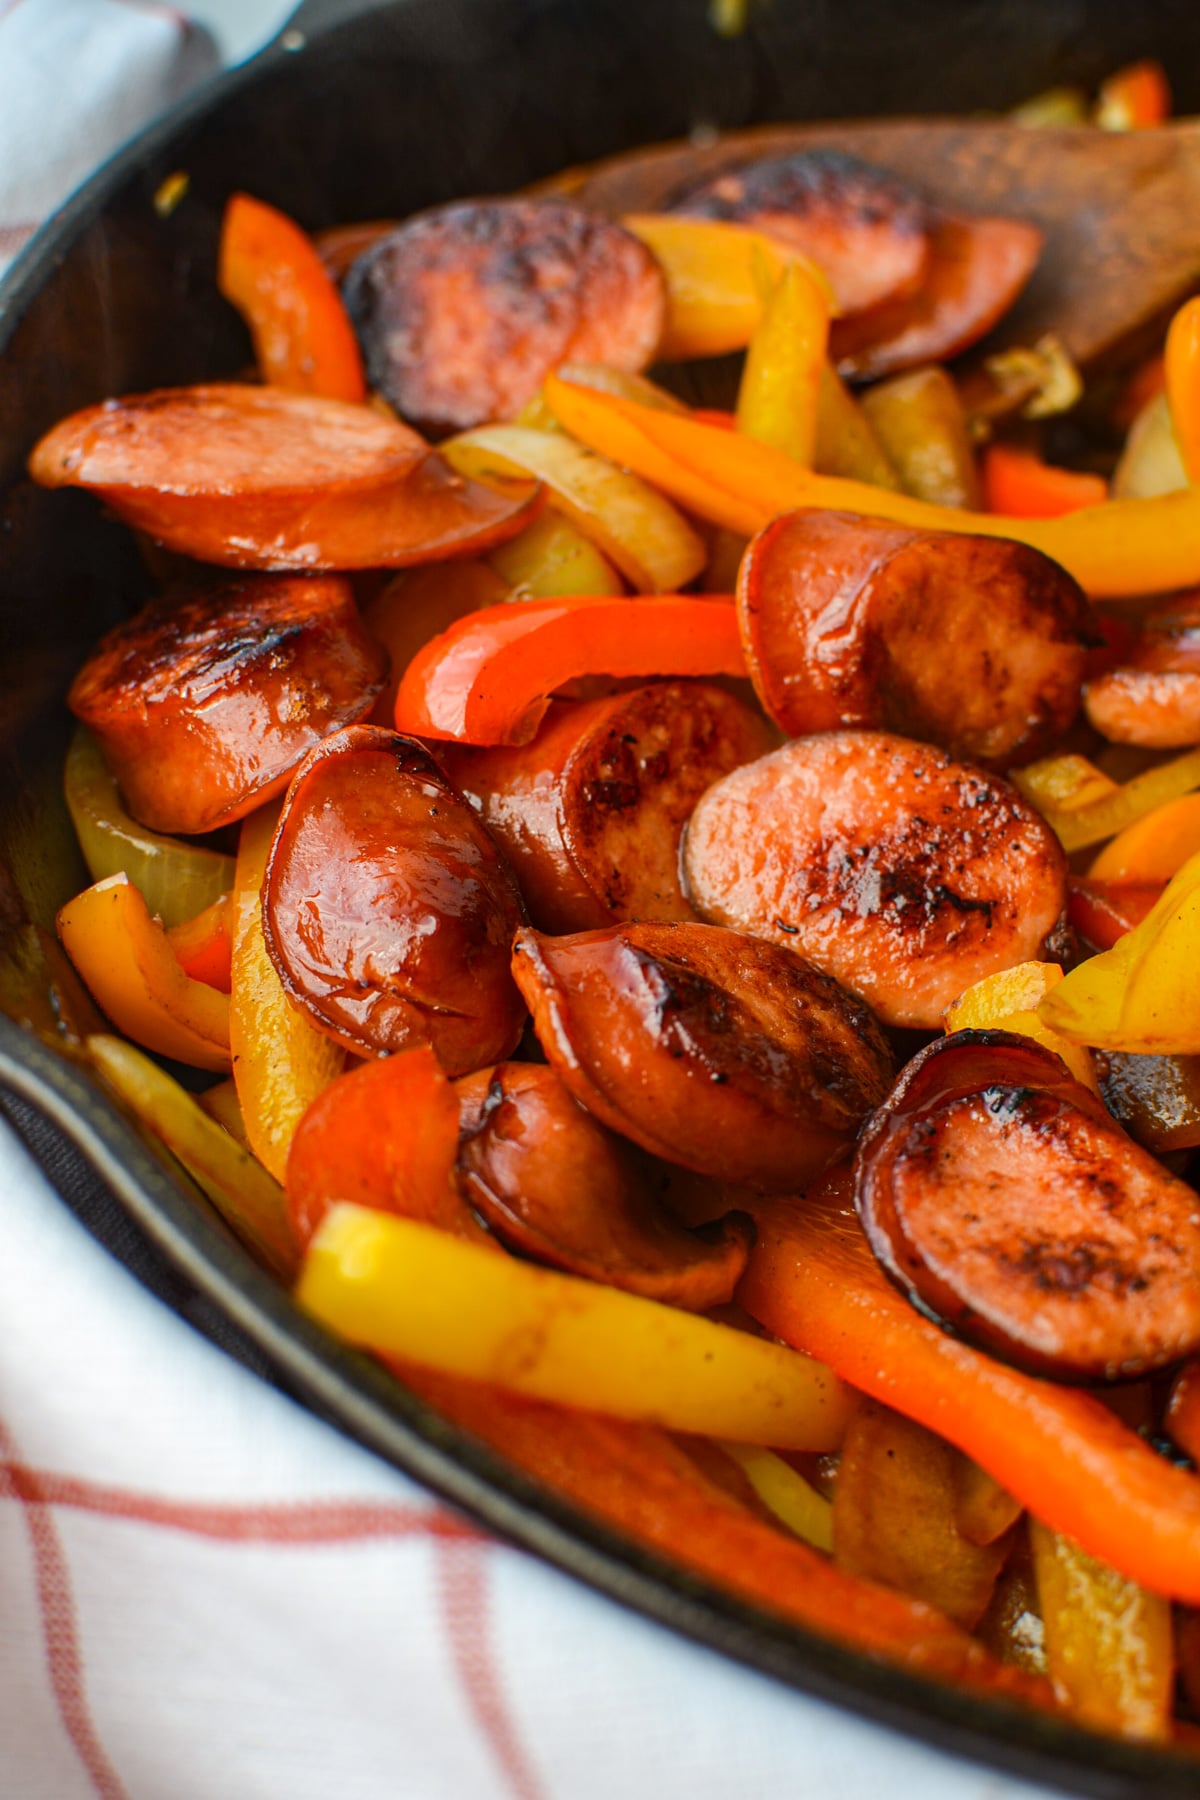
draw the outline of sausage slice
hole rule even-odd
[[[473,813],[419,744],[382,728],[359,724],[335,734],[315,748],[296,772],[273,842],[263,890],[263,925],[267,948],[285,990],[319,1028],[358,1054],[382,1054],[429,1043],[448,1075],[463,1074],[512,1054],[526,1015],[509,972],[509,945],[524,916],[516,883],[505,861]]]
[[[148,827],[166,833],[201,833],[241,818],[286,785],[297,764],[325,735],[367,715],[386,678],[386,655],[361,625],[348,582],[338,577],[251,577],[188,598],[168,608],[154,603],[106,635],[72,682],[67,703],[98,739],[131,814]]]
[[[841,1154],[888,1085],[891,1061],[886,1041],[866,1007],[799,959],[767,943],[700,924],[630,924],[555,939],[524,929],[516,938],[513,968],[546,1055],[570,1092],[601,1121],[664,1159],[713,1177],[767,1191],[796,1190]]]
[[[967,1338],[1036,1373],[1071,1381],[1131,1379],[1192,1354],[1200,1343],[1200,1196],[1126,1136],[1092,1093],[1074,1081],[1056,1055],[1031,1041],[1002,1032],[960,1032],[931,1045],[912,1060],[862,1136],[855,1164],[855,1202],[874,1252],[889,1275],[918,1303]]]
[[[929,251],[930,212],[922,199],[902,180],[854,156],[835,150],[806,150],[770,156],[712,176],[685,190],[672,205],[673,212],[751,226],[809,257],[826,273],[842,313],[860,312],[887,299],[911,293],[921,282]]]
[[[516,416],[553,369],[565,361],[597,362],[636,372],[653,358],[665,317],[665,282],[658,264],[644,245],[618,225],[563,202],[516,199],[457,203],[418,214],[366,251],[353,265],[345,284],[345,302],[360,335],[370,382],[404,417],[437,434]]]
[[[921,744],[880,732],[842,731],[797,740],[722,779],[699,800],[684,838],[685,888],[701,917],[788,946],[865,999],[885,1024],[937,1030],[944,1008],[982,976],[1037,958],[1065,908],[1067,865],[1052,830],[1006,781]]]
[[[1089,723],[1111,740],[1153,748],[1185,747],[1200,743],[1200,591],[1190,591],[1161,601],[1146,615],[1141,635],[1128,662],[1089,682],[1084,699]]]
[[[510,1063],[474,1073],[456,1084],[461,1110],[458,1178],[465,1195],[494,1233],[512,1249],[538,1260],[658,1301],[700,1311],[728,1303],[747,1260],[755,1232],[745,1213],[731,1213],[701,1234],[687,1230],[663,1210],[652,1192],[649,1171],[629,1146],[609,1132],[576,1102],[555,1072],[544,1064]]]
[[[547,931],[567,932],[597,928],[624,919],[673,920],[695,917],[679,886],[679,846],[683,827],[700,795],[718,778],[769,749],[773,735],[754,711],[720,687],[700,682],[662,682],[588,702],[554,705],[533,742],[526,746],[445,750],[442,765],[476,809],[513,864],[534,924]]]
[[[1001,766],[1026,761],[1048,750],[1077,714],[1088,644],[1096,637],[1085,595],[1071,575],[1039,551],[1016,542],[955,532],[914,530],[884,521],[812,508],[779,517],[754,537],[737,578],[739,623],[751,676],[765,710],[789,736],[853,725],[883,728],[944,747],[952,754]]]

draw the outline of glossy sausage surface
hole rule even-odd
[[[866,1007],[797,958],[768,943],[699,924],[631,924],[553,939],[527,929],[517,936],[513,968],[548,1059],[572,1094],[605,1124],[667,1160],[716,1178],[768,1191],[796,1190],[843,1152],[865,1113],[883,1099],[892,1063],[886,1041]]]
[[[359,1054],[380,1054],[428,1043],[449,1075],[461,1074],[503,1058],[516,1047],[526,1015],[509,972],[510,944],[524,913],[509,866],[472,812],[420,745],[382,728],[356,725],[325,740],[298,769],[277,828],[264,885],[263,922],[268,950],[286,991],[322,1030]]]
[[[251,577],[188,597],[170,607],[154,603],[107,635],[73,681],[67,704],[95,735],[133,816],[156,831],[198,834],[238,819],[285,786],[297,764],[327,734],[366,715],[384,684],[387,658],[360,623],[348,582],[341,577]]]
[[[936,1030],[945,1007],[982,976],[1037,958],[1064,911],[1066,860],[1050,828],[1006,781],[933,748],[881,732],[841,731],[800,739],[726,777],[701,797],[684,838],[685,887],[701,917],[786,945],[862,997],[886,1024]]]
[[[519,879],[533,923],[549,932],[595,929],[623,919],[675,920],[695,917],[679,886],[679,848],[682,828],[703,791],[730,770],[763,754],[774,740],[768,726],[745,704],[716,685],[697,682],[664,682],[586,702],[555,704],[530,745],[484,749],[445,748],[440,759],[508,856]]]
[[[737,578],[739,623],[752,679],[766,711],[789,736],[853,725],[886,729],[946,748],[952,755],[1003,765],[1031,759],[1047,750],[1078,712],[1087,646],[1095,635],[1086,599],[1072,576],[1038,551],[1016,542],[955,532],[920,531],[851,514],[807,509],[775,519],[751,543]]]
[[[1186,747],[1200,743],[1200,590],[1173,596],[1155,606],[1147,615],[1130,660],[1089,682],[1085,698],[1089,722],[1111,740],[1154,748]]]
[[[753,1225],[746,1213],[731,1213],[702,1235],[687,1230],[662,1209],[652,1190],[652,1175],[641,1158],[579,1105],[555,1072],[546,1065],[511,1062],[473,1073],[455,1084],[460,1106],[459,1181],[466,1197],[500,1239],[521,1254],[664,1303],[701,1311],[729,1302],[753,1241]]]
[[[855,1161],[855,1202],[874,1252],[894,1281],[961,1335],[1036,1373],[1067,1380],[1128,1379],[1176,1361],[1200,1346],[1200,1210],[1195,1192],[1127,1137],[1093,1094],[1072,1079],[1057,1056],[1029,1040],[1001,1032],[960,1032],[933,1044],[914,1059],[864,1131]]]
[[[371,382],[405,418],[436,432],[466,428],[492,420],[511,420],[534,395],[547,374],[564,361],[596,361],[635,371],[651,360],[662,331],[666,287],[659,267],[645,246],[619,226],[563,202],[519,200],[462,202],[419,214],[367,250],[352,267],[345,283],[346,304],[359,333]]]

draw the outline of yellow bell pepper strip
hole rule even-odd
[[[229,1016],[234,1078],[248,1140],[255,1155],[277,1181],[284,1180],[288,1152],[296,1127],[312,1100],[342,1071],[346,1055],[341,1046],[315,1028],[285,994],[266,949],[261,920],[261,890],[279,809],[268,805],[248,817],[241,826],[233,900],[231,986]]]
[[[761,1502],[796,1536],[820,1550],[831,1553],[833,1547],[833,1509],[831,1503],[818,1493],[804,1477],[780,1456],[760,1447],[725,1442],[721,1447],[743,1473]]]
[[[1189,858],[1200,851],[1200,794],[1192,793],[1161,805],[1123,830],[1105,846],[1091,864],[1088,873],[1090,879],[1109,883],[1151,885],[1168,882]]]
[[[762,443],[772,445],[806,467],[814,465],[818,435],[819,402],[828,347],[829,303],[826,288],[797,260],[786,266],[765,304],[764,312],[748,346],[738,396],[736,415],[738,431]]]
[[[71,742],[64,770],[64,793],[82,853],[94,881],[123,872],[142,894],[152,915],[157,915],[168,929],[193,917],[233,886],[234,858],[143,828],[125,810],[116,784],[92,735],[81,726]]]
[[[822,371],[819,391],[815,467],[822,474],[847,478],[896,491],[903,487],[899,476],[862,405],[853,395],[827,358]],[[563,370],[564,377],[569,378],[569,371]]]
[[[826,1363],[850,1384],[926,1426],[966,1452],[1044,1523],[1074,1538],[1092,1555],[1154,1592],[1196,1603],[1200,1598],[1200,1479],[1163,1459],[1091,1394],[1024,1374],[952,1337],[918,1313],[887,1279],[872,1255],[856,1217],[831,1182],[824,1193],[810,1191],[804,1201],[754,1202],[759,1237],[736,1295],[740,1304],[772,1334]]]
[[[1194,485],[1200,483],[1200,295],[1189,301],[1176,312],[1169,327],[1165,351],[1165,375],[1169,409],[1174,434],[1189,481]]]
[[[123,873],[109,877],[69,901],[58,913],[56,924],[63,947],[103,1013],[125,1036],[157,1053],[198,1068],[227,1074],[230,1067],[230,1001],[219,989],[187,977],[176,958],[160,921],[152,919],[142,896]]]
[[[290,1283],[299,1265],[299,1250],[290,1226],[282,1188],[237,1139],[211,1117],[198,1101],[147,1057],[121,1039],[106,1035],[88,1037],[85,1048],[94,1067],[141,1121],[178,1158],[231,1229],[273,1273]]]
[[[1076,1079],[1099,1094],[1099,1086],[1090,1051],[1049,1028],[1036,1011],[1042,1000],[1062,981],[1064,974],[1060,964],[1032,961],[987,976],[967,989],[947,1010],[944,1021],[947,1034],[966,1029],[1001,1029],[1032,1038],[1061,1057]]]
[[[1085,757],[1075,753],[1066,753],[1039,760],[1013,772],[1009,777],[1026,799],[1047,817],[1052,813],[1075,812],[1119,792],[1119,784]]]
[[[1082,797],[1065,807],[1045,799],[1044,765],[1036,764],[1012,773],[1013,784],[1034,804],[1054,830],[1067,854],[1104,842],[1163,805],[1200,787],[1200,749],[1193,749],[1168,762],[1156,766],[1122,784],[1093,790],[1095,798]],[[1109,779],[1095,771],[1103,783]]]
[[[1044,1634],[1047,1672],[1077,1720],[1095,1728],[1142,1741],[1166,1741],[1171,1735],[1175,1667],[1170,1603],[1087,1555],[1074,1542],[1033,1520],[1030,1526],[1031,1547]]]
[[[595,544],[553,508],[547,508],[523,531],[489,556],[490,566],[510,590],[510,598],[517,599],[580,595],[618,596],[626,591],[619,574]],[[438,570],[444,577],[445,565]]]
[[[851,1401],[841,1384],[818,1363],[760,1338],[610,1287],[505,1257],[417,1220],[342,1202],[330,1210],[310,1241],[295,1296],[301,1307],[339,1335],[364,1347],[523,1395],[700,1435],[820,1451],[839,1445]]]
[[[659,263],[667,283],[667,318],[656,356],[659,361],[682,361],[721,355],[745,348],[760,323],[764,308],[760,275],[764,269],[770,279],[778,279],[795,254],[751,227],[666,214],[633,214],[622,217],[621,224],[644,242]]]
[[[1198,854],[1185,863],[1142,922],[1106,951],[1077,966],[1040,1004],[1039,1015],[1047,1025],[1076,1042],[1107,1050],[1176,1055],[1200,1053],[1200,858]]]
[[[588,390],[551,375],[546,382],[546,398],[559,421],[573,436],[635,471],[702,517],[752,534],[779,514],[807,506],[847,511],[932,530],[946,529],[946,511],[930,502],[805,470],[781,452],[721,429]],[[1165,592],[1200,583],[1200,489],[1145,499],[1111,500],[1056,519],[1031,519],[964,511],[954,519],[957,528],[970,533],[1004,537],[1030,544],[1063,565],[1092,596],[1101,598]]]
[[[966,412],[953,378],[940,365],[911,371],[875,385],[863,395],[862,409],[900,477],[900,485],[905,493],[944,507],[978,509],[982,503],[980,481]]]
[[[484,426],[445,441],[439,450],[458,473],[478,480],[536,473],[568,520],[603,552],[639,592],[673,592],[686,585],[703,569],[706,558],[705,545],[670,502],[643,481],[560,433],[536,431],[515,425]]]

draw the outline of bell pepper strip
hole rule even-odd
[[[764,1448],[727,1442],[721,1447],[741,1471],[763,1505],[795,1535],[819,1550],[831,1552],[833,1548],[833,1506],[783,1458]]]
[[[464,616],[504,602],[512,596],[508,582],[484,559],[465,559],[404,570],[393,576],[362,607],[362,621],[368,633],[385,647],[390,665],[389,676],[369,716],[370,722],[390,727],[393,721],[397,691],[405,670],[421,647]]]
[[[289,1149],[285,1181],[291,1218],[299,1243],[306,1245],[331,1207],[341,1201],[417,1219],[474,1242],[499,1249],[459,1193],[455,1181],[460,1115],[459,1099],[428,1045],[351,1067],[318,1095],[301,1119]]]
[[[144,897],[148,910],[170,928],[195,916],[233,886],[234,860],[230,856],[151,831],[137,823],[124,808],[117,785],[93,736],[81,726],[72,740],[65,763],[63,790],[83,855],[94,882],[123,872]]]
[[[828,348],[829,304],[827,289],[802,262],[794,261],[785,268],[765,303],[763,315],[748,345],[738,394],[736,418],[737,430],[757,441],[774,446],[807,468],[814,465],[817,444],[819,403]]]
[[[56,923],[62,945],[101,1010],[123,1034],[144,1047],[191,1066],[227,1074],[230,1066],[230,1004],[227,996],[214,987],[188,977],[177,960],[162,925],[150,916],[143,897],[122,873],[86,889],[60,909]]]
[[[239,1141],[205,1111],[197,1100],[146,1056],[116,1036],[96,1035],[85,1042],[89,1059],[108,1085],[137,1116],[142,1124],[168,1147],[188,1171],[232,1231],[275,1274],[290,1283],[299,1265],[298,1247],[289,1222],[282,1188]]]
[[[359,345],[334,282],[310,238],[283,212],[240,192],[226,204],[218,255],[218,285],[222,295],[240,311],[250,330],[260,371],[267,384],[349,402],[363,402],[367,394]]]
[[[565,379],[654,408],[686,416],[690,409],[684,401],[643,374],[614,367],[606,363],[571,362],[560,365],[559,372]],[[559,429],[547,407],[545,415],[554,428]],[[724,414],[731,428],[733,424],[732,415]]]
[[[953,378],[942,367],[933,366],[898,375],[866,391],[862,403],[863,412],[895,468],[899,471],[901,489],[910,495],[946,507],[978,509],[981,503],[980,481],[966,411]]]
[[[947,1334],[916,1311],[890,1283],[872,1256],[857,1219],[832,1180],[802,1202],[755,1202],[759,1236],[736,1298],[770,1333],[830,1365],[847,1382],[941,1435],[966,1452],[1039,1519],[1073,1538],[1094,1556],[1154,1592],[1195,1602],[1200,1596],[1200,1481],[1164,1460],[1092,1395],[1019,1372]]]
[[[534,476],[542,482],[568,520],[598,547],[639,592],[673,592],[690,582],[703,568],[706,558],[704,544],[671,503],[647,484],[559,432],[536,431],[516,425],[483,426],[443,442],[441,452],[460,474],[485,481],[492,477]]]
[[[1200,847],[1200,794],[1191,793],[1161,805],[1117,834],[1099,853],[1088,870],[1089,879],[1114,884],[1164,885]]]
[[[1174,315],[1168,331],[1164,356],[1164,369],[1170,416],[1174,434],[1189,481],[1194,485],[1200,483],[1200,295],[1186,302]]]
[[[851,393],[827,358],[821,373],[818,403],[817,432],[814,467],[822,474],[846,478],[896,491],[903,487],[899,476],[862,404]],[[708,417],[697,408],[692,416],[703,423]]]
[[[1091,878],[1068,877],[1067,920],[1084,941],[1096,951],[1107,950],[1143,920],[1160,898],[1164,883],[1149,884],[1099,882]]]
[[[1171,116],[1173,103],[1170,87],[1163,66],[1155,60],[1144,59],[1119,69],[1100,85],[1092,122],[1103,129],[1121,131],[1152,128],[1164,124]]]
[[[729,598],[658,597],[629,599],[582,598],[527,601],[466,616],[420,651],[407,669],[396,700],[396,730],[418,736],[477,744],[527,744],[535,734],[555,690],[565,682],[587,674],[622,676],[746,674],[734,608]]]
[[[1171,1608],[1168,1602],[1094,1559],[1069,1539],[1034,1520],[1030,1524],[1031,1549],[1044,1632],[1047,1672],[1078,1722],[1142,1742],[1170,1739],[1175,1677]]]
[[[662,268],[667,284],[667,317],[656,357],[661,361],[684,361],[721,355],[746,347],[765,311],[761,275],[775,281],[796,255],[753,227],[666,214],[630,214],[619,221],[648,247]]]
[[[769,1524],[711,1480],[665,1431],[582,1413],[568,1413],[478,1384],[459,1381],[394,1362],[395,1374],[441,1414],[499,1452],[533,1478],[644,1547],[795,1624],[911,1672],[948,1679],[998,1698],[1052,1707],[1050,1684],[1020,1670],[1005,1667],[934,1609],[845,1572],[817,1550]]]
[[[229,1015],[234,1078],[249,1144],[257,1157],[276,1180],[283,1182],[291,1139],[309,1105],[342,1071],[346,1052],[327,1035],[317,1029],[287,997],[266,948],[262,926],[261,892],[279,809],[269,805],[248,817],[241,825],[231,919],[232,952]]]
[[[563,596],[621,596],[626,590],[619,574],[594,543],[555,509],[548,507],[520,534],[492,553],[488,560],[491,567],[508,588],[507,598],[518,599]],[[444,576],[447,571],[442,567],[437,572]]]
[[[548,1401],[701,1435],[796,1449],[829,1450],[840,1443],[851,1399],[821,1365],[758,1337],[617,1289],[510,1258],[421,1221],[342,1202],[328,1211],[308,1246],[295,1297],[302,1309],[351,1342],[442,1371]]]
[[[1195,1463],[1200,1463],[1200,1358],[1185,1362],[1173,1381],[1164,1415],[1164,1427],[1170,1438]]]
[[[1027,799],[1044,814],[1074,812],[1119,793],[1119,784],[1087,759],[1075,753],[1066,753],[1042,759],[1012,773],[1009,777]]]
[[[1193,856],[1170,881],[1145,919],[1107,951],[1081,964],[1040,1003],[1039,1014],[1046,1023],[1074,1041],[1107,1050],[1175,1055],[1200,1053],[1200,857]]]
[[[694,421],[581,388],[552,375],[546,381],[546,398],[562,424],[578,439],[644,476],[683,505],[714,522],[753,533],[781,513],[808,506],[864,514],[926,529],[945,529],[945,510],[928,502],[856,482],[815,474],[775,449]],[[1056,519],[1023,519],[1005,515],[964,511],[955,521],[958,530],[1026,542],[1062,564],[1092,596],[1103,598],[1172,590],[1200,584],[1200,488],[1146,499],[1111,500]]]
[[[1014,785],[1035,805],[1055,832],[1067,854],[1104,842],[1161,806],[1200,787],[1200,749],[1193,749],[1170,761],[1158,765],[1107,791],[1098,792],[1094,798],[1067,806],[1043,799],[1043,764],[1011,772]]]
[[[230,899],[228,894],[223,894],[200,913],[168,930],[168,939],[184,973],[192,979],[208,984],[228,995],[231,983]]]
[[[1050,519],[1103,503],[1108,497],[1108,486],[1102,476],[1048,464],[1032,450],[1012,444],[994,443],[985,448],[981,465],[985,505],[989,512],[1033,519]]]
[[[947,1034],[968,1029],[982,1030],[995,1029],[1013,1032],[1033,1039],[1061,1057],[1074,1077],[1098,1095],[1099,1085],[1089,1050],[1061,1036],[1043,1023],[1036,1008],[1064,977],[1060,964],[1032,961],[992,974],[972,985],[947,1010],[944,1023]]]

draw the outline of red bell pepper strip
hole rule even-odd
[[[534,737],[555,688],[584,675],[636,676],[746,674],[732,599],[658,596],[638,598],[559,598],[517,603],[470,613],[424,647],[408,667],[397,696],[395,720],[399,732],[482,745],[527,743]]]
[[[997,443],[987,447],[983,455],[982,472],[986,506],[989,512],[1028,518],[1051,518],[1104,502],[1108,496],[1107,484],[1101,476],[1048,464],[1032,451],[1018,446]]]
[[[1068,883],[1068,920],[1087,944],[1100,951],[1110,949],[1118,940],[1142,921],[1162,895],[1164,883],[1122,883],[1070,877]]]
[[[245,194],[235,194],[226,205],[219,251],[218,283],[222,294],[242,313],[253,337],[258,365],[267,384],[328,398],[361,403],[367,394],[358,342],[338,292],[310,238],[283,213]]]
[[[226,892],[195,916],[169,929],[168,940],[185,974],[192,979],[214,987],[227,994],[231,991],[231,969],[232,943],[230,925],[230,897]]]
[[[1165,72],[1157,61],[1145,59],[1119,69],[1101,84],[1096,105],[1094,123],[1110,130],[1148,129],[1162,125],[1171,116],[1173,100]]]
[[[756,1203],[758,1239],[736,1300],[772,1334],[824,1362],[851,1384],[942,1435],[972,1457],[1046,1525],[1073,1538],[1085,1551],[1156,1594],[1200,1603],[1200,1479],[1167,1462],[1092,1395],[1019,1372],[947,1334],[916,1311],[883,1275],[848,1204],[845,1180],[828,1179],[824,1193],[811,1192],[803,1202]]]

